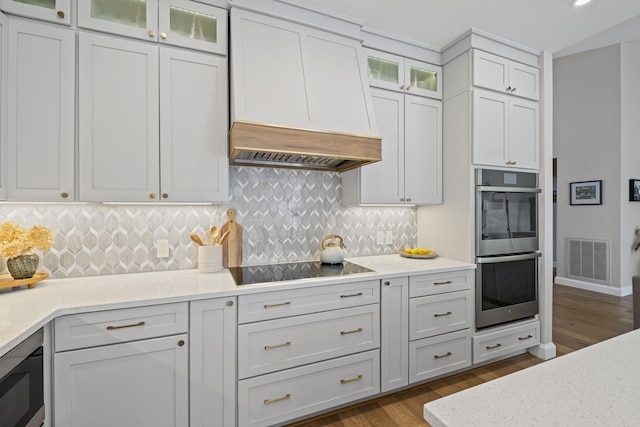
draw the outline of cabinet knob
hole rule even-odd
[[[65,14],[64,11],[57,11],[57,16],[60,18],[64,19],[65,18]]]
[[[411,198],[407,198],[406,200],[407,202],[411,202],[413,200]]]
[[[155,199],[156,198],[156,194],[154,193],[150,193],[149,197],[152,199]]]
[[[68,198],[69,196],[69,194],[65,192],[62,192],[60,196],[64,199]]]
[[[511,90],[512,93],[516,91],[516,89],[514,86]]]
[[[390,282],[388,281],[386,281],[384,282],[385,286],[390,286]]]
[[[411,87],[410,85],[406,87],[407,92],[408,91],[412,88]]]
[[[162,32],[161,31],[160,36],[162,39],[166,39],[167,37],[166,33]]]
[[[169,197],[167,193],[163,193],[162,196],[163,199],[167,199]]]
[[[512,90],[511,86],[508,86],[506,89],[507,92],[510,92]]]
[[[400,200],[401,202],[405,202],[407,200],[405,198],[401,198]]]
[[[155,36],[155,32],[153,30],[149,30],[148,33],[148,34],[150,37],[154,37]]]
[[[226,304],[226,305],[230,307],[234,305],[234,302],[230,300],[231,301],[227,301]]]
[[[184,340],[179,340],[178,342],[178,346],[184,346],[185,342]]]
[[[405,85],[401,85],[400,89],[403,90],[405,89]]]

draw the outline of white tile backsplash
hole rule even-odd
[[[319,259],[321,239],[326,235],[336,233],[344,237],[347,257],[393,253],[406,246],[415,245],[417,239],[416,208],[394,207],[345,207],[340,204],[340,173],[245,167],[230,167],[230,202],[223,205],[192,206],[71,204],[0,204],[0,221],[13,220],[27,227],[43,223],[55,233],[55,244],[41,256],[39,271],[48,271],[53,278],[58,278],[197,268],[197,249],[188,236],[192,231],[203,235],[211,226],[225,224],[227,208],[237,209],[236,220],[243,228],[243,264],[275,263]],[[169,239],[170,257],[156,258],[155,240]],[[395,244],[378,246],[375,237],[378,230],[391,230]]]

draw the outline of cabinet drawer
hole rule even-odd
[[[473,300],[471,291],[464,291],[446,294],[424,297],[410,299],[409,318],[409,337],[411,341],[468,328],[471,326]]]
[[[311,313],[375,303],[379,303],[380,287],[379,280],[373,280],[339,285],[329,285],[307,288],[239,296],[239,305],[238,309],[239,323],[245,323]]]
[[[474,270],[462,270],[458,271],[414,276],[410,276],[410,298],[417,297],[472,289],[474,285]]]
[[[487,361],[502,356],[538,345],[540,341],[539,333],[540,325],[538,321],[522,325],[504,328],[497,330],[479,334],[473,337],[473,364]]]
[[[471,364],[471,333],[467,330],[452,333],[436,337],[411,342],[409,348],[409,382],[412,383],[425,380],[470,366]]]
[[[239,426],[266,426],[284,422],[302,416],[377,394],[380,390],[380,367],[378,350],[366,352],[266,375],[238,382],[238,410]]]
[[[130,308],[61,316],[55,320],[55,352],[75,349],[164,336],[188,332],[188,302],[179,303]]]
[[[364,306],[268,321],[238,326],[238,360],[239,378],[245,378],[362,351],[378,348],[380,335],[379,308],[377,304]]]

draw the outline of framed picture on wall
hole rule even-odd
[[[596,180],[594,181],[574,182],[570,183],[570,205],[602,205],[602,180]]]
[[[640,180],[634,179],[630,179],[629,182],[629,201],[640,201]]]

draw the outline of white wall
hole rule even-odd
[[[566,275],[565,252],[565,237],[605,240],[611,240],[611,286],[620,288],[620,251],[621,161],[621,137],[620,114],[621,110],[620,75],[620,44],[560,58],[554,61],[554,136],[554,155],[557,159],[558,174],[557,181],[557,210],[558,214],[557,247],[557,275]],[[569,206],[569,182],[603,180],[603,206]]]

